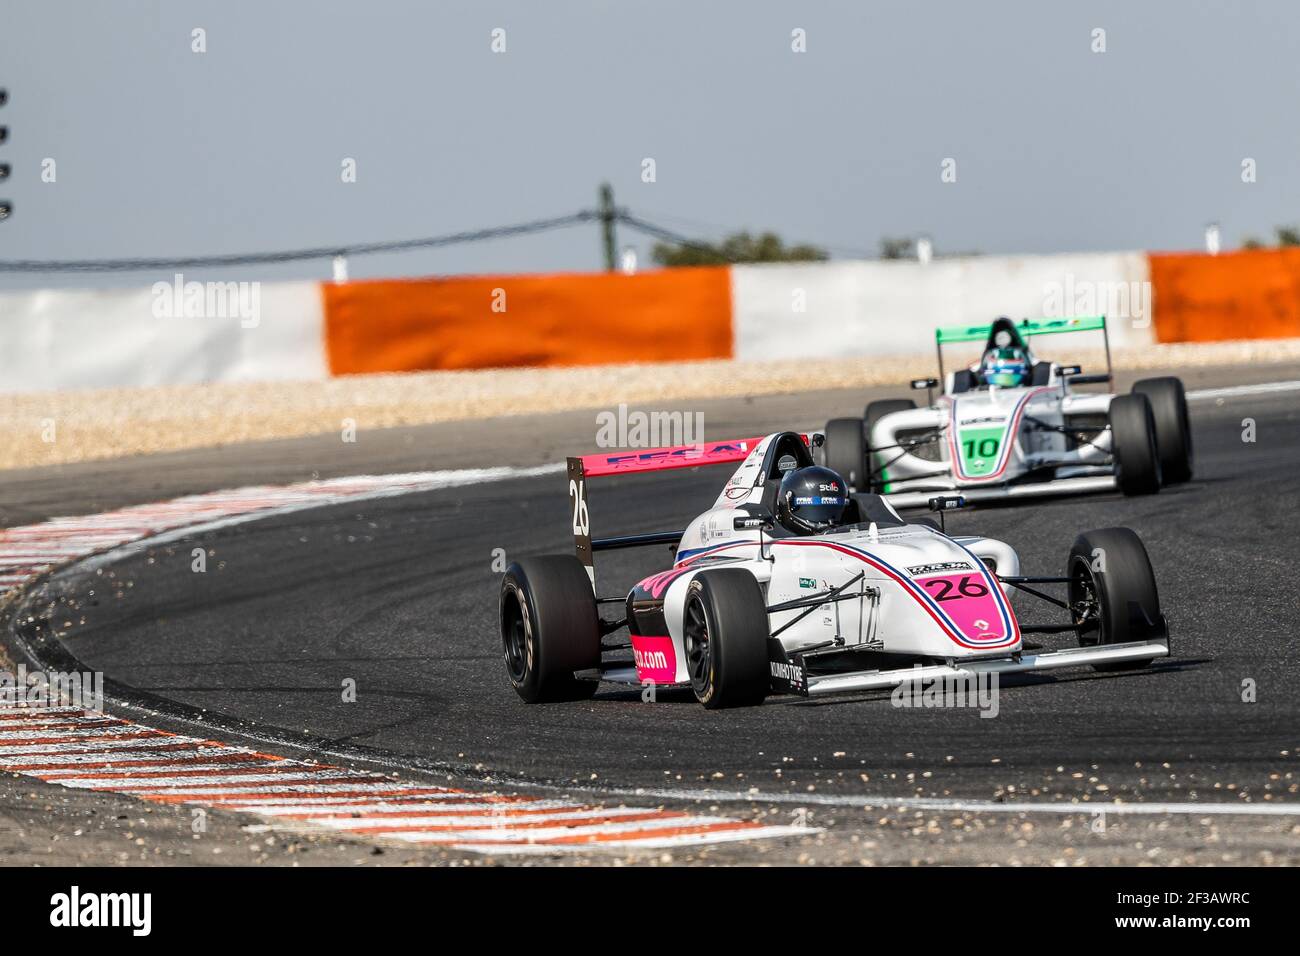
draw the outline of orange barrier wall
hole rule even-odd
[[[1149,260],[1157,341],[1164,342],[1300,337],[1300,249],[1286,248],[1225,253],[1219,255],[1150,253]]]
[[[653,271],[631,276],[607,273],[563,275],[360,281],[322,285],[328,361],[333,374],[522,366],[574,365],[726,358],[732,355],[730,278],[727,268],[689,268]]]

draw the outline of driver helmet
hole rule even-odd
[[[844,480],[833,470],[819,466],[809,466],[787,472],[781,480],[778,492],[777,517],[783,527],[798,535],[810,535],[842,525],[850,501]]]
[[[981,374],[985,384],[1005,388],[1021,386],[1029,382],[1031,363],[1026,350],[1017,346],[992,348],[985,353],[981,365]]]

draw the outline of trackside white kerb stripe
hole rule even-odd
[[[156,802],[216,807],[275,821],[255,828],[339,833],[355,839],[424,843],[482,852],[563,852],[596,849],[660,848],[811,833],[809,828],[775,827],[729,818],[644,807],[608,806],[507,794],[479,793],[394,779],[381,774],[276,757],[243,747],[215,746],[211,742],[152,730],[124,721],[115,721],[117,736],[106,735],[103,715],[0,708],[0,735],[23,754],[0,748],[0,768],[74,789],[121,793]],[[53,732],[83,738],[86,743],[24,745],[25,741],[44,741]],[[139,750],[123,734],[146,733],[150,749]],[[50,752],[51,747],[96,748],[76,753]],[[72,729],[49,730],[50,719]]]
[[[274,829],[342,833],[354,839],[427,843],[496,854],[688,846],[814,833],[816,829],[779,826],[644,807],[606,806],[509,794],[478,793],[391,779],[379,774],[280,758],[245,748],[162,732],[131,722],[71,709],[0,709],[0,769],[76,789],[119,793],[154,802],[205,805],[274,821]],[[562,473],[562,464],[528,468],[497,468],[344,478],[279,487],[253,487],[192,496],[95,515],[56,518],[37,525],[0,530],[0,595],[56,567],[80,560],[110,561],[127,551],[242,522],[303,509],[499,480]]]

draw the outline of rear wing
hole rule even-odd
[[[674,545],[682,538],[684,530],[592,539],[586,484],[589,478],[640,473],[719,464],[743,462],[766,436],[756,438],[710,442],[637,451],[622,451],[567,458],[567,476],[575,551],[595,589],[594,553],[598,551],[662,544]]]
[[[1091,317],[1080,317],[1025,320],[1014,324],[1015,329],[1020,336],[1025,337],[1048,334],[1106,330],[1106,321],[1104,315]],[[945,327],[936,329],[936,342],[940,345],[944,344],[986,340],[993,330],[993,324],[986,325]]]
[[[1023,338],[1042,335],[1094,331],[1101,331],[1103,338],[1107,368],[1107,380],[1112,376],[1111,359],[1108,334],[1105,316],[1082,316],[1084,317],[1025,319],[1013,324],[1014,331]],[[943,359],[943,345],[987,340],[993,331],[997,322],[985,325],[971,326],[954,326],[937,328],[935,334],[939,368],[939,381],[943,382],[945,378]]]

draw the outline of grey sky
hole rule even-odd
[[[644,217],[705,238],[744,226],[826,245],[842,257],[875,252],[882,236],[928,232],[941,251],[1035,252],[1198,247],[1205,222],[1218,219],[1227,245],[1300,219],[1300,69],[1300,3],[1083,2],[1079,3],[551,2],[472,3],[64,2],[5,0],[0,33],[0,83],[11,93],[0,119],[11,131],[0,157],[15,168],[0,194],[16,203],[14,217],[0,225],[0,258],[76,258],[234,253],[429,235],[562,214],[594,204],[597,183],[608,178],[619,202]],[[352,261],[352,276],[593,269],[600,265],[596,227],[584,225],[539,236]],[[0,288],[145,283],[154,276],[0,277]],[[254,277],[325,277],[327,261],[257,270]],[[340,183],[342,158],[358,160],[358,183]],[[940,183],[940,161],[957,159],[957,183]],[[507,30],[508,53],[490,52],[492,28]],[[190,52],[192,28],[207,29],[207,53]],[[657,160],[657,183],[639,180],[643,156]],[[40,182],[44,157],[57,160],[57,184]],[[1106,29],[1107,53],[1090,52],[1091,30]],[[1259,164],[1256,184],[1240,181],[1245,156]],[[790,33],[807,30],[807,53],[792,53]],[[623,231],[619,240],[648,252],[650,243]]]

